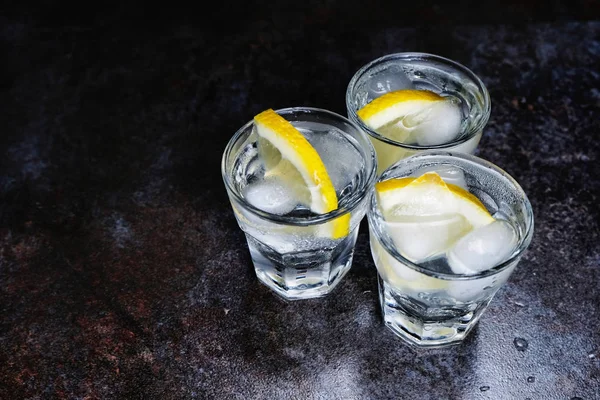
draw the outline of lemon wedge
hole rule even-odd
[[[495,220],[476,196],[459,186],[445,183],[437,172],[428,172],[418,177],[410,177],[386,180],[375,184],[375,190],[381,212],[384,218],[386,230],[399,252],[408,259],[417,263],[444,253],[449,248],[459,239],[472,230],[491,223]]]
[[[431,105],[435,102],[444,101],[443,97],[431,91],[425,90],[420,90],[404,89],[386,93],[382,96],[378,97],[357,111],[358,116],[373,129],[378,129],[387,124],[407,115],[413,114]]]
[[[459,134],[462,121],[462,115],[456,99],[449,97],[443,97],[434,92],[426,90],[419,90],[406,89],[389,92],[375,99],[357,111],[357,115],[371,128],[383,136],[398,142],[410,144],[416,144],[426,146],[448,143]]]
[[[265,164],[266,170],[265,177],[278,177],[287,183],[294,191],[300,204],[306,205],[313,212],[320,215],[338,209],[338,198],[333,184],[325,166],[319,154],[306,138],[291,123],[271,109],[267,109],[254,117],[255,128],[259,137],[258,144],[259,154]],[[335,239],[346,237],[349,232],[350,214],[348,213],[321,226],[318,234]]]

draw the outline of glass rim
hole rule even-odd
[[[382,241],[378,232],[376,233],[375,237],[389,254],[398,261],[410,268],[431,277],[452,281],[474,280],[498,274],[506,269],[522,256],[522,255],[529,246],[533,236],[534,226],[534,218],[532,206],[526,194],[518,182],[509,174],[498,166],[486,160],[476,156],[464,153],[433,150],[428,150],[403,159],[393,164],[378,176],[377,183],[390,178],[389,176],[383,179],[383,175],[388,171],[407,160],[413,160],[419,158],[436,158],[441,157],[462,159],[484,168],[490,169],[499,174],[511,184],[515,188],[522,198],[527,211],[526,228],[524,233],[520,236],[518,244],[509,258],[495,266],[475,274],[453,274],[433,271],[425,268],[409,260],[403,256],[397,251],[388,252],[387,247]],[[383,220],[378,208],[374,189],[370,194],[367,212],[367,216],[369,223],[374,225],[372,221],[375,218]]]
[[[399,147],[414,150],[447,149],[464,143],[473,138],[479,131],[483,129],[489,120],[491,112],[491,99],[487,88],[481,79],[471,70],[467,67],[453,60],[434,54],[419,52],[400,52],[385,55],[377,58],[365,64],[355,72],[346,88],[346,106],[349,117],[372,137],[383,142]],[[390,60],[412,60],[414,59],[438,61],[466,74],[477,86],[483,97],[483,106],[482,110],[483,116],[478,123],[474,126],[465,134],[450,142],[437,145],[431,145],[425,146],[402,143],[383,136],[365,124],[358,115],[352,104],[353,99],[351,95],[359,79],[368,71],[375,66]]]
[[[368,194],[377,176],[377,161],[375,151],[366,134],[351,120],[337,113],[325,109],[314,107],[299,106],[277,109],[273,111],[283,116],[297,112],[314,113],[319,113],[348,124],[356,131],[357,135],[363,139],[364,143],[359,143],[359,150],[365,159],[371,158],[371,171],[367,171],[366,178],[361,186],[354,191],[343,206],[329,212],[312,216],[294,217],[284,216],[267,212],[252,205],[235,189],[227,172],[227,164],[234,146],[255,122],[251,119],[237,130],[227,143],[221,159],[221,175],[229,194],[248,211],[260,217],[273,222],[297,226],[309,226],[324,223],[353,211]],[[344,131],[340,130],[345,136],[349,135]]]

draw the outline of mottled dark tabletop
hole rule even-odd
[[[494,1],[470,6],[466,2],[381,5],[355,1],[307,2],[301,7],[225,1],[215,3],[211,12],[163,4],[160,8],[97,4],[75,9],[43,3],[2,6],[0,18],[0,399],[600,399],[600,9],[593,1]],[[377,57],[402,50],[435,53],[464,63],[483,79],[492,96],[492,112],[477,154],[501,166],[519,181],[529,196],[535,212],[536,230],[529,251],[464,344],[444,350],[414,351],[383,326],[377,300],[376,272],[368,248],[366,229],[360,232],[353,268],[334,292],[324,299],[286,303],[259,284],[253,272],[245,240],[234,219],[220,175],[221,153],[232,134],[255,114],[269,107],[314,106],[345,114],[345,87],[357,68]]]

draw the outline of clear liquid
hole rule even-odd
[[[333,289],[350,268],[358,230],[358,223],[366,211],[365,198],[352,210],[349,235],[334,240],[327,233],[332,221],[319,224],[289,224],[279,223],[259,216],[240,205],[236,213],[240,227],[244,230],[257,276],[261,282],[286,299],[303,299],[323,296]],[[364,159],[355,140],[329,125],[312,122],[291,122],[301,132],[320,155],[337,194],[339,208],[355,201],[355,197],[367,178],[365,163],[356,161]],[[267,209],[258,200],[264,199],[263,189],[273,189],[268,186],[269,175],[265,160],[261,159],[258,137],[254,131],[248,138],[234,164],[233,179],[237,192],[245,195],[245,200],[259,209],[272,213],[273,208]],[[282,218],[292,217],[307,220],[317,215],[307,205],[296,198],[294,191],[286,192],[289,188],[284,185],[272,194],[284,199],[287,204],[278,204],[276,208]],[[254,198],[246,197],[252,192]],[[258,194],[252,190],[257,188]]]
[[[379,275],[380,300],[386,325],[397,334],[412,344],[434,347],[461,341],[474,326],[497,291],[506,281],[516,266],[518,260],[513,261],[508,267],[493,275],[469,279],[452,279],[453,271],[445,253],[419,263],[420,267],[430,272],[421,272],[399,261],[393,254],[397,254],[395,249],[385,248],[371,233],[371,247]]]
[[[464,173],[464,183],[468,190],[478,198],[497,221],[505,221],[514,231],[514,247],[507,247],[509,252],[504,259],[513,259],[507,266],[499,262],[488,265],[492,269],[499,265],[503,265],[499,271],[470,277],[455,272],[447,255],[447,250],[418,262],[418,269],[405,260],[389,235],[381,218],[370,218],[371,230],[371,250],[379,273],[380,300],[386,325],[399,336],[418,346],[438,346],[461,341],[473,327],[497,291],[506,281],[518,263],[518,258],[511,258],[525,234],[522,211],[515,193],[508,181],[500,179],[484,169],[472,170],[453,165]],[[419,176],[420,169],[433,167],[435,165],[421,164],[404,171],[403,175]],[[487,236],[493,239],[497,236]]]
[[[441,66],[430,65],[415,60],[408,64],[389,61],[376,67],[358,83],[354,97],[356,104],[356,109],[359,109],[376,98],[381,96],[387,92],[405,89],[426,90],[431,91],[451,100],[459,106],[462,117],[461,129],[457,134],[456,139],[460,138],[482,119],[481,96],[474,89],[473,84]],[[386,132],[380,132],[383,136],[387,137]]]
[[[438,65],[431,64],[426,61],[412,60],[408,63],[403,61],[389,60],[374,67],[366,74],[358,80],[351,99],[354,111],[358,110],[374,99],[390,91],[404,89],[429,90],[451,99],[459,106],[461,115],[461,126],[454,139],[457,141],[464,138],[463,142],[452,147],[444,147],[445,150],[470,154],[474,153],[482,136],[482,130],[474,128],[489,117],[489,112],[483,109],[483,97],[474,84],[466,77],[461,74],[454,73],[453,69]],[[378,162],[378,169],[376,173],[380,174],[397,161],[408,157],[422,151],[387,142],[375,136],[369,136],[376,151]],[[405,140],[393,138],[399,133],[387,130],[391,127],[387,126],[379,129],[378,134],[386,138],[409,145],[415,144],[409,134]],[[349,111],[351,118],[360,118]],[[476,132],[467,138],[474,131]]]
[[[362,160],[362,156],[357,143],[350,137],[339,130],[328,125],[314,122],[293,122],[293,124],[304,136],[315,149],[323,162],[335,189],[338,199],[338,207],[343,207],[363,184],[366,177],[365,164],[355,160]],[[257,133],[252,133],[235,163],[233,172],[237,193],[248,193],[249,185],[262,185],[265,181],[266,166],[259,153]],[[298,202],[290,207],[290,211],[280,215],[288,217],[307,217],[317,215],[309,210],[308,205]],[[260,204],[253,204],[260,209]]]
[[[354,229],[349,235],[324,247],[303,251],[293,251],[281,253],[257,239],[247,234],[247,240],[257,276],[264,284],[286,299],[313,298],[322,296],[330,292],[348,271],[351,267],[355,242],[357,237],[358,229]]]
[[[481,292],[476,288],[484,288],[488,282],[493,285],[497,284],[497,279],[491,280],[484,278],[480,280],[453,281],[443,278],[436,278],[436,274],[451,275],[459,276],[464,274],[453,271],[446,250],[418,262],[418,266],[435,274],[429,274],[419,272],[398,260],[403,258],[402,253],[394,244],[392,239],[383,231],[382,243],[374,243],[378,253],[385,252],[389,256],[377,266],[393,281],[398,281],[401,287],[412,292],[428,295],[435,293],[445,296],[449,296],[449,300],[456,301],[470,301],[464,295],[457,298],[450,298],[456,295],[456,290],[447,290],[451,287],[460,288],[472,287],[471,293]],[[519,242],[521,233],[516,222],[503,208],[493,214],[494,219],[507,222],[512,228],[516,236],[515,243]],[[517,250],[512,247],[512,251]]]

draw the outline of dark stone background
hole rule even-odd
[[[81,3],[76,7],[51,2],[21,2],[0,7],[0,399],[600,399],[600,252],[599,248],[600,144],[600,7],[595,1],[390,2],[310,1],[301,3],[235,2],[197,3],[192,7],[166,3],[156,6]],[[220,175],[220,154],[231,135],[255,114],[268,107],[315,106],[345,114],[345,88],[354,72],[371,59],[396,51],[421,51],[439,54],[465,64],[484,80],[492,96],[493,112],[477,154],[504,168],[522,184],[535,209],[536,231],[529,252],[464,344],[447,350],[415,352],[383,327],[376,299],[376,276],[364,229],[360,235],[353,269],[329,298],[285,304],[256,281],[243,236],[230,209]],[[528,341],[527,349],[514,346],[515,337]]]

